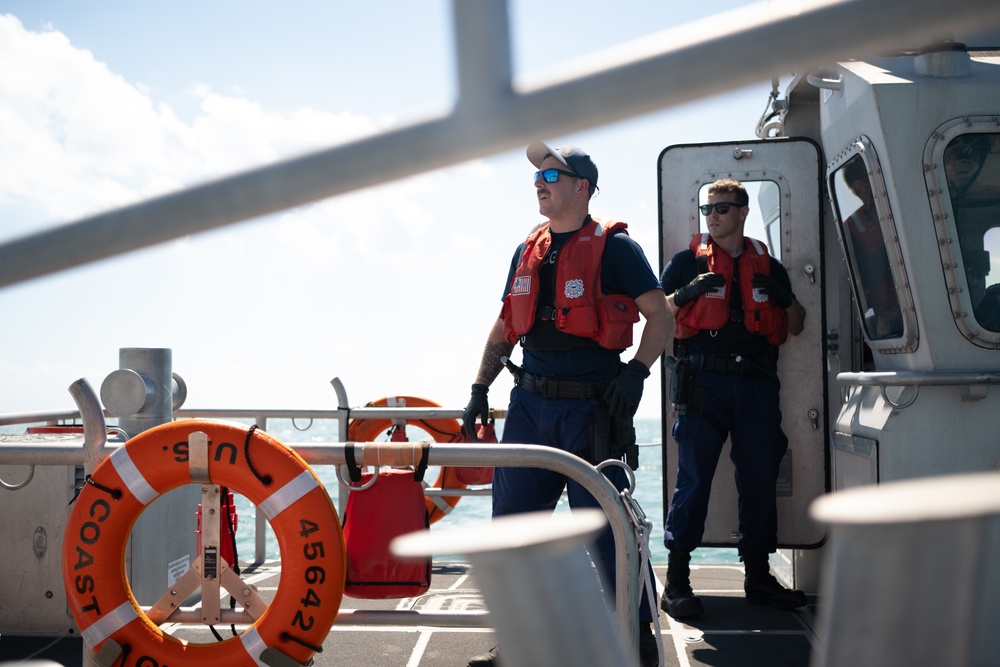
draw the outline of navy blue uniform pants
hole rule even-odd
[[[789,443],[780,426],[779,381],[775,375],[754,374],[745,376],[700,371],[696,376],[697,385],[705,391],[704,410],[712,417],[679,415],[673,426],[673,436],[678,445],[677,480],[665,524],[664,543],[668,549],[690,552],[699,546],[703,535],[713,477],[727,434],[731,434],[731,458],[735,465],[735,482],[737,487],[740,536],[738,550],[741,555],[771,554],[777,547],[776,483],[779,465]]]
[[[503,442],[545,445],[584,456],[590,446],[590,432],[599,401],[595,399],[550,399],[514,386],[503,430]],[[602,508],[591,493],[578,483],[555,471],[531,468],[497,468],[494,472],[492,491],[494,517],[530,512],[554,510],[565,487],[571,508]],[[613,594],[616,589],[614,536],[608,526],[599,536],[592,554],[606,590]],[[629,486],[624,470],[617,466],[607,466],[603,472],[618,490]],[[647,623],[653,621],[644,588],[639,620]]]

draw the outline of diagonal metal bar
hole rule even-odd
[[[254,169],[0,244],[0,288],[167,241],[523,145],[531,139],[568,133],[619,121],[768,78],[779,72],[800,72],[847,57],[856,58],[902,46],[920,45],[960,32],[980,32],[1000,25],[1000,2],[990,0],[859,0],[758,4],[654,35],[602,54],[600,64],[580,67],[566,78],[520,92],[512,85],[507,7],[501,0],[452,0],[461,97],[452,113],[365,139]],[[715,35],[705,40],[692,36]]]

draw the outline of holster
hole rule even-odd
[[[623,420],[613,419],[615,438],[612,454],[614,458],[624,460],[629,467],[634,471],[638,469],[638,448],[633,418],[631,416]]]
[[[666,357],[666,364],[671,373],[668,397],[677,409],[677,415],[697,416],[703,413],[705,396],[703,391],[695,381],[695,375],[702,367],[704,360],[701,354],[689,354],[677,359],[670,356]]]
[[[603,404],[597,408],[594,425],[592,431],[592,440],[590,462],[595,465],[607,460],[624,460],[633,471],[638,469],[638,448],[634,426],[633,419],[619,420],[612,417],[608,407]]]
[[[591,440],[590,463],[595,465],[601,462],[612,458],[612,445],[611,418],[608,406],[602,403],[596,410],[594,423],[592,429]]]

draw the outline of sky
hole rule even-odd
[[[68,386],[83,377],[97,390],[117,367],[120,347],[171,348],[174,371],[186,381],[188,408],[333,409],[338,403],[329,380],[340,377],[352,407],[389,395],[415,395],[458,409],[467,402],[487,334],[498,313],[508,265],[516,246],[540,220],[532,182],[533,169],[520,148],[159,245],[139,252],[0,289],[0,413],[74,409]],[[450,108],[456,96],[449,4],[446,0],[345,2],[232,0],[160,3],[0,0],[0,243],[204,181],[420,121]],[[569,136],[538,136],[549,145],[575,144],[591,153],[600,170],[600,193],[590,204],[594,216],[622,218],[659,273],[656,164],[662,149],[675,144],[754,139],[754,125],[769,104],[770,80],[746,88]],[[707,9],[672,0],[545,1],[510,0],[514,79],[525,80],[555,65],[749,3],[739,0],[720,0]],[[660,374],[654,367],[637,418],[660,418]],[[504,372],[489,393],[493,407],[504,407],[512,382]]]

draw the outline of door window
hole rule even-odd
[[[772,257],[781,259],[781,215],[778,183],[771,181],[757,181],[747,180],[741,182],[748,194],[750,210],[745,223],[744,235],[762,241],[766,244]],[[707,204],[710,184],[704,184],[699,191],[699,205]],[[707,233],[705,216],[700,216],[699,232]]]

